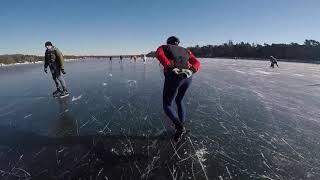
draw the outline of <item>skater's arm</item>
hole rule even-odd
[[[47,59],[45,59],[44,64],[44,69],[46,69],[47,68],[49,64]]]
[[[199,71],[201,65],[199,60],[194,56],[190,50],[188,50],[189,56],[190,56],[189,58],[189,62],[191,65],[190,69],[195,72]]]
[[[272,61],[275,62],[277,62],[277,59],[274,57],[272,57]]]
[[[59,58],[60,68],[63,69],[64,69],[64,59],[63,55],[59,49],[56,49],[56,53],[58,60]]]
[[[164,69],[166,69],[172,66],[172,64],[173,66],[172,61],[169,60],[166,56],[163,49],[163,46],[161,46],[157,49],[156,54],[156,56],[157,58],[164,67]]]
[[[45,53],[44,65],[44,69],[46,69],[49,65],[49,60],[46,54],[47,54],[47,50]]]

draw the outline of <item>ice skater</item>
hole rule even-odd
[[[67,90],[65,81],[62,75],[62,74],[66,74],[65,70],[64,69],[64,60],[63,55],[60,50],[56,47],[52,45],[52,43],[48,41],[48,42],[45,43],[46,51],[45,50],[45,55],[44,72],[47,73],[48,73],[47,68],[49,66],[52,76],[56,86],[56,91],[55,91],[52,93],[54,97],[59,97],[57,96],[64,97],[69,95],[69,94]]]
[[[159,47],[156,52],[156,56],[164,68],[164,74],[165,78],[163,90],[163,108],[165,113],[173,123],[175,126],[176,131],[174,136],[174,140],[177,141],[180,139],[182,134],[185,133],[184,123],[185,121],[185,108],[183,103],[183,99],[187,91],[191,84],[192,80],[192,75],[197,72],[200,68],[200,63],[192,53],[188,50],[178,45],[180,42],[178,38],[174,36],[172,36],[167,39],[167,44]],[[173,101],[174,99],[177,106],[177,114],[173,107]]]
[[[277,61],[277,59],[272,56],[270,56],[270,60],[271,64],[270,67],[274,68],[274,64],[278,65],[276,66],[279,67]]]
[[[123,57],[123,56],[118,57],[120,58],[119,64],[120,63],[122,63]]]
[[[146,65],[147,58],[146,55],[143,54],[142,57],[144,65]]]

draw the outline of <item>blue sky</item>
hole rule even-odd
[[[253,43],[286,43],[295,42],[302,43],[306,39],[314,39],[320,41],[320,0],[314,0],[192,0],[82,0],[1,0],[0,13],[0,54],[10,54],[17,53],[42,55],[44,51],[44,42],[50,40],[65,54],[73,54],[77,55],[92,54],[101,55],[124,54],[146,53],[157,48],[161,44],[165,43],[167,37],[174,34],[180,38],[182,46],[188,46],[214,44],[220,44],[232,40],[236,42],[243,41]]]

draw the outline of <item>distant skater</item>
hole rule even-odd
[[[120,58],[119,64],[120,63],[122,63],[123,57],[123,56],[118,57]]]
[[[193,54],[189,50],[179,46],[180,41],[176,36],[172,36],[167,39],[167,44],[159,47],[156,52],[156,56],[164,68],[164,74],[165,78],[163,90],[163,108],[165,113],[173,123],[175,126],[176,131],[174,136],[174,140],[177,141],[181,138],[181,136],[185,131],[184,125],[185,119],[185,108],[183,103],[183,99],[187,91],[191,84],[192,80],[192,75],[197,72],[200,68],[200,63]],[[177,114],[174,109],[172,104],[174,99],[177,106]]]
[[[49,42],[49,41],[45,43],[46,51],[45,50],[45,55],[44,72],[47,73],[47,67],[49,66],[52,76],[56,86],[56,91],[55,91],[52,93],[54,97],[60,96],[63,97],[68,96],[69,94],[67,90],[65,81],[62,75],[62,74],[66,74],[65,70],[64,69],[64,60],[63,56],[61,52],[57,47],[53,46],[51,42]]]
[[[142,55],[143,63],[146,64],[147,59],[146,55]]]
[[[272,56],[270,56],[270,60],[271,64],[270,67],[274,68],[275,63],[277,66],[278,67],[279,67],[277,61],[277,59]]]

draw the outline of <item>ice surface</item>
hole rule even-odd
[[[320,65],[279,62],[279,68],[270,69],[268,61],[233,60],[221,59],[201,59],[202,65],[201,71],[193,76],[192,86],[186,95],[184,101],[188,111],[186,125],[191,131],[182,141],[176,144],[172,140],[173,130],[170,122],[163,114],[162,106],[163,70],[157,61],[150,59],[145,66],[140,59],[135,63],[124,59],[122,64],[115,60],[111,63],[106,59],[89,59],[85,61],[70,61],[65,63],[66,79],[70,96],[63,99],[54,99],[51,95],[54,85],[50,75],[43,73],[42,64],[6,66],[0,68],[0,178],[45,179],[200,179],[320,179],[320,95]]]

